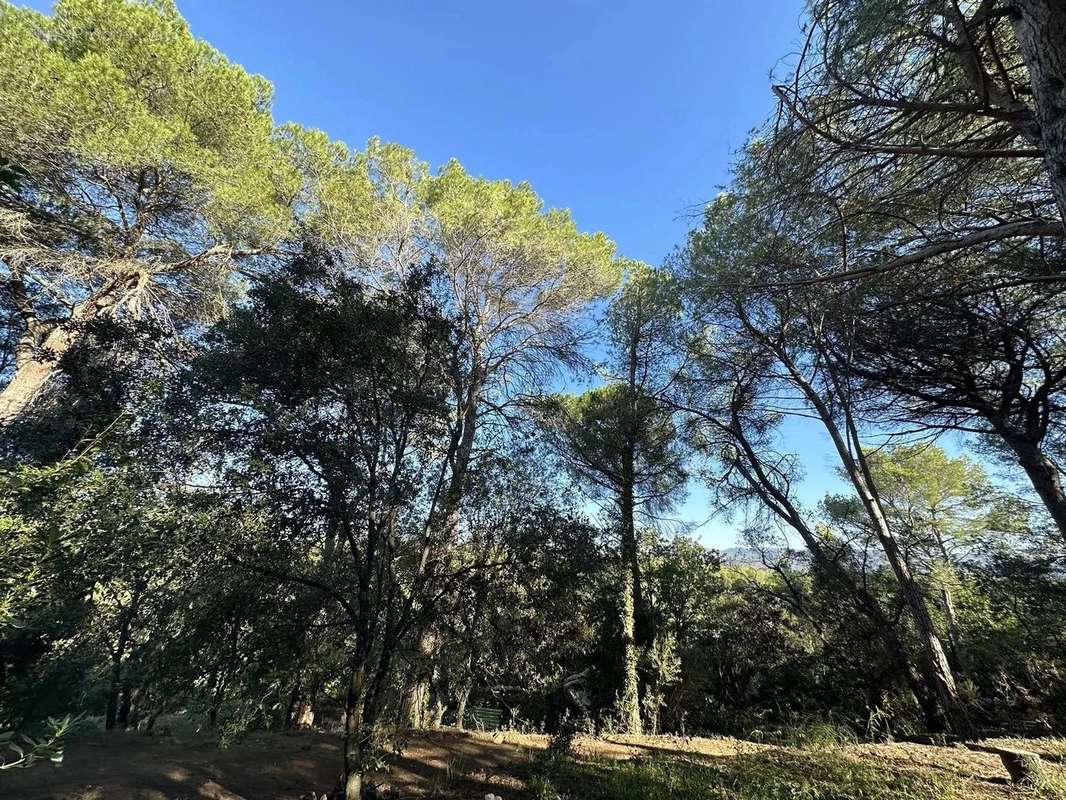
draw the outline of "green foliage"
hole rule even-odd
[[[101,202],[93,217],[78,219],[72,196],[80,191],[131,203],[128,214],[153,213],[152,226],[158,230],[166,219],[204,225],[212,236],[242,247],[276,239],[288,229],[290,216],[286,200],[295,190],[296,173],[285,161],[270,115],[271,87],[263,78],[248,74],[205,43],[194,38],[172,2],[135,2],[131,0],[60,0],[51,17],[5,4],[0,11],[0,115],[5,157],[26,172],[44,202],[60,213],[71,213],[79,225],[105,230],[108,217]],[[154,195],[138,194],[145,181],[152,182]],[[145,208],[139,201],[149,198],[157,205]]]
[[[1026,516],[992,485],[984,469],[967,456],[951,457],[941,447],[921,444],[899,446],[872,452],[867,459],[883,499],[897,518],[903,533],[917,537],[931,537],[952,547],[959,540],[978,538],[990,531],[999,534],[1024,531]]]
[[[91,606],[87,599],[93,583],[91,573],[98,565],[88,563],[92,555],[88,537],[81,536],[79,526],[67,527],[74,508],[69,490],[87,476],[88,463],[75,461],[38,468],[25,466],[0,475],[0,522],[6,534],[0,547],[4,557],[0,559],[0,654],[6,679],[0,687],[0,726],[13,726],[69,711],[85,666],[84,651],[77,639],[77,631],[87,624]]]
[[[504,305],[496,309],[471,307],[475,313],[491,313],[501,320],[529,303],[528,292],[540,289],[539,303],[544,305],[542,314],[578,310],[590,299],[604,296],[617,286],[620,268],[614,261],[614,244],[602,233],[587,235],[579,232],[568,210],[547,209],[528,183],[513,184],[508,181],[492,181],[469,175],[455,159],[446,164],[429,182],[427,199],[434,239],[445,261],[464,285],[467,301],[491,299]]]
[[[657,505],[671,496],[683,481],[684,471],[680,463],[678,443],[671,414],[651,397],[634,395],[624,384],[614,383],[576,395],[554,395],[544,399],[539,413],[545,427],[557,438],[569,464],[581,481],[594,490],[611,498],[618,493],[624,480],[623,465],[629,451],[633,450],[632,481],[637,502],[646,502]]]
[[[43,736],[33,737],[13,731],[0,731],[0,749],[14,753],[13,758],[6,753],[0,753],[0,770],[19,768],[28,768],[39,762],[48,762],[57,766],[62,763],[64,753],[65,739],[80,720],[80,716],[68,716],[59,719],[47,718],[47,731]]]
[[[355,267],[375,277],[390,269],[405,269],[425,255],[419,250],[425,234],[425,195],[428,170],[407,147],[371,138],[363,152],[352,152],[344,143],[332,140],[323,131],[306,129],[291,123],[281,127],[279,135],[286,153],[298,170],[302,179],[298,202],[303,222],[327,242],[348,252]]]

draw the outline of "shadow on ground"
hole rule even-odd
[[[31,769],[0,772],[0,800],[296,800],[311,791],[324,792],[335,786],[343,759],[339,737],[325,733],[257,734],[226,750],[218,750],[212,741],[149,737],[138,733],[116,732],[81,736],[70,740],[62,767],[38,766]],[[488,734],[444,730],[435,732],[399,734],[386,770],[371,777],[375,782],[393,787],[403,797],[483,798],[489,792],[508,800],[527,797],[524,780],[537,753],[549,744],[546,736],[511,733]],[[965,780],[974,798],[1003,798],[1011,796],[999,759],[989,754],[911,744],[854,745],[839,750],[848,757],[893,773],[951,774]],[[727,766],[760,753],[786,755],[784,750],[728,738],[615,736],[601,739],[582,738],[575,741],[578,758],[593,761],[671,757]],[[803,751],[791,751],[791,757],[804,758]]]

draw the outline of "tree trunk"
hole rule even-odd
[[[41,399],[47,386],[57,369],[58,362],[73,346],[75,339],[71,331],[65,327],[61,326],[53,330],[46,338],[38,353],[28,357],[16,370],[12,378],[0,393],[0,427],[8,426],[16,421]]]
[[[360,654],[353,665],[345,705],[344,768],[344,800],[361,800],[363,780],[370,742],[370,727],[364,718],[366,654]]]
[[[1044,157],[1052,189],[1062,219],[1066,227],[1066,4],[1061,0],[1010,0],[1013,26],[1022,56],[1028,68],[1032,85],[1035,116],[1040,129]]]
[[[961,630],[958,621],[952,590],[948,582],[944,581],[941,585],[941,601],[948,628],[952,665],[957,677],[962,676],[964,669],[964,662]],[[935,539],[940,553],[943,568],[954,580],[955,572],[947,547],[939,531],[934,530]]]
[[[426,727],[432,730],[438,730],[442,727],[443,719],[447,704],[444,695],[439,691],[434,694],[427,713]]]
[[[941,601],[948,627],[952,667],[957,676],[962,674],[962,652],[961,637],[951,589],[945,585],[941,587]]]
[[[36,348],[21,348],[15,374],[0,393],[0,428],[13,424],[41,399],[62,358],[76,343],[83,327],[113,306],[118,292],[131,280],[131,275],[116,277],[112,282],[74,308],[68,321],[53,328]]]
[[[1039,788],[1045,779],[1042,761],[1038,753],[1005,748],[996,748],[995,750],[1010,775],[1012,786],[1034,789]]]
[[[622,572],[621,613],[623,648],[623,688],[619,703],[620,723],[624,733],[639,735],[642,731],[640,711],[638,672],[638,653],[635,635],[635,604],[632,574],[627,565],[623,565]]]
[[[932,680],[946,716],[955,733],[965,738],[972,736],[973,730],[969,715],[959,695],[951,667],[930,615],[926,598],[901,552],[898,541],[888,523],[863,451],[857,424],[852,414],[847,385],[838,373],[834,364],[827,357],[824,364],[826,384],[823,390],[834,402],[834,409],[800,369],[787,350],[753,327],[745,316],[745,324],[770,347],[819,418],[830,437],[844,471],[860,500],[870,523],[896,579],[921,641],[927,677]],[[842,418],[843,430],[837,421]]]
[[[457,693],[456,716],[456,727],[460,730],[465,730],[465,714],[472,688],[472,682],[468,680],[462,685]]]
[[[296,727],[296,722],[297,708],[301,698],[301,692],[299,678],[291,690],[290,697],[285,716],[284,729],[290,730]]]
[[[217,659],[213,667],[209,683],[211,702],[209,708],[209,725],[213,730],[216,726],[217,721],[218,705],[215,700],[218,694],[218,688],[222,679],[222,664],[221,659]]]
[[[922,711],[928,730],[938,733],[943,727],[942,717],[937,706],[936,692],[930,690],[931,682],[921,670],[917,669],[893,622],[888,618],[877,599],[847,571],[838,560],[826,552],[823,541],[808,525],[786,492],[774,483],[763,467],[757,452],[745,434],[737,409],[731,409],[731,424],[723,427],[737,444],[744,461],[738,457],[734,464],[744,479],[768,508],[800,535],[815,565],[834,580],[850,597],[856,609],[867,618],[878,633],[893,664],[910,689]]]
[[[315,717],[313,701],[310,697],[301,697],[294,711],[292,726],[297,729],[306,730],[312,728],[314,724]]]
[[[128,728],[132,708],[133,698],[133,689],[128,683],[124,682],[121,693],[121,698],[116,721],[119,726],[124,730]]]
[[[622,466],[622,481],[619,489],[618,504],[620,515],[620,548],[622,576],[621,587],[622,656],[623,684],[619,713],[625,733],[638,735],[642,733],[638,670],[639,658],[636,621],[638,608],[638,599],[641,591],[638,546],[636,537],[635,502],[635,458],[636,438],[635,423],[631,411],[626,424],[628,428]],[[632,384],[629,392],[635,394]]]
[[[1062,536],[1066,539],[1066,491],[1063,486],[1061,473],[1057,464],[1030,441],[1008,434],[1002,434],[1015,454],[1020,464],[1029,478],[1036,493],[1040,497]]]
[[[623,686],[619,712],[624,732],[636,735],[642,734],[642,725],[639,682],[638,613],[643,618],[643,596],[636,526],[636,458],[638,442],[641,433],[637,407],[640,397],[640,389],[638,382],[640,329],[630,331],[626,356],[627,406],[623,426],[624,440],[618,500],[621,521],[620,532],[620,549],[622,573],[621,593]],[[642,623],[639,633],[646,637],[648,632]]]
[[[973,733],[971,721],[959,695],[952,668],[929,613],[926,597],[901,552],[897,540],[891,531],[872,482],[861,449],[856,441],[854,457],[845,451],[840,453],[841,459],[866,510],[913,619],[926,657],[928,669],[953,730],[962,737],[969,738]]]
[[[479,581],[477,585],[474,608],[469,619],[466,642],[466,658],[465,671],[462,675],[456,697],[457,702],[456,711],[456,725],[461,731],[465,727],[464,722],[465,712],[475,680],[475,673],[478,662],[478,632],[483,618],[488,590],[486,581]],[[486,557],[488,552],[487,547],[482,557]]]
[[[443,498],[431,521],[429,534],[432,539],[430,559],[436,561],[443,557],[449,546],[452,535],[457,527],[477,429],[478,400],[485,381],[479,369],[475,368],[471,374],[470,385],[463,395],[463,403],[451,463],[451,473]],[[400,716],[410,728],[421,728],[425,726],[429,717],[430,682],[437,657],[437,638],[427,623],[417,633],[416,667],[401,699]]]
[[[212,693],[211,704],[209,710],[209,723],[211,728],[216,728],[219,714],[224,698],[224,688],[225,680],[223,676],[216,684]]]
[[[901,590],[915,623],[928,663],[928,668],[952,728],[960,737],[969,738],[973,735],[972,723],[959,695],[952,667],[931,619],[925,597],[910,571],[897,553],[893,556],[888,553],[892,546],[885,549],[891,564],[894,557],[898,561],[893,564],[893,570],[897,575]]]
[[[852,423],[848,424],[854,446],[854,454],[841,446],[839,433],[831,431],[846,472],[861,500],[899,586],[918,633],[927,663],[927,669],[937,691],[947,717],[954,731],[966,739],[974,734],[971,721],[959,695],[952,668],[930,615],[926,597],[900,550],[898,541],[892,532],[879,500]]]
[[[113,730],[116,724],[121,680],[122,665],[121,660],[121,652],[117,650],[112,653],[110,675],[105,715],[105,730]],[[121,638],[120,644],[124,642]]]
[[[430,686],[430,676],[423,673],[417,666],[401,699],[401,717],[407,727],[419,729],[425,727],[428,713]],[[432,657],[432,650],[430,646],[433,642],[428,635],[424,635],[419,638],[420,653],[418,659],[427,659]]]
[[[115,726],[118,719],[120,693],[123,687],[123,660],[130,639],[133,623],[138,611],[141,590],[139,586],[135,586],[129,605],[122,612],[118,638],[116,645],[111,654],[111,666],[105,717],[105,730],[112,730]]]

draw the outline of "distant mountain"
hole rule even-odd
[[[723,565],[739,567],[764,567],[764,555],[766,561],[771,563],[791,552],[795,561],[803,565],[807,560],[807,552],[802,549],[788,551],[784,548],[768,548],[763,555],[755,548],[743,546],[736,546],[720,550]],[[866,564],[868,569],[876,569],[886,564],[884,554],[875,548],[871,548],[866,555]],[[855,558],[862,558],[862,553],[854,553]]]

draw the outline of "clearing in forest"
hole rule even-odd
[[[489,793],[505,799],[552,797],[615,800],[630,797],[731,800],[795,797],[817,800],[923,798],[1066,798],[1055,786],[1066,780],[1066,770],[1060,764],[1066,745],[1058,740],[1029,740],[1012,744],[1042,753],[1052,785],[1035,792],[1012,789],[997,756],[960,749],[911,744],[869,744],[807,749],[770,746],[729,738],[622,736],[577,739],[574,758],[552,760],[546,753],[548,736],[512,733],[443,731],[400,734],[387,765],[373,777],[393,797],[483,798]],[[211,741],[113,733],[83,736],[71,741],[63,766],[0,773],[0,798],[26,800],[295,800],[332,787],[341,757],[338,737],[324,733],[258,734],[227,750],[218,750]]]

